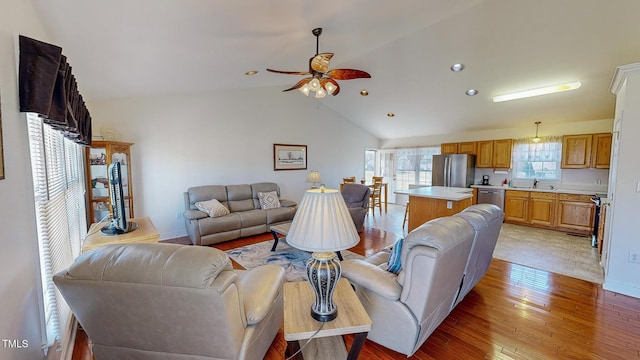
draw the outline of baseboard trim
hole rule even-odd
[[[607,281],[606,278],[603,285],[603,289],[614,292],[629,296],[636,298],[640,298],[640,288],[631,286],[625,284],[612,281]]]

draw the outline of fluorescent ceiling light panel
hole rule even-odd
[[[537,96],[549,94],[566,91],[577,89],[581,87],[581,82],[574,82],[570,83],[552,86],[542,88],[529,90],[497,96],[493,98],[493,102],[500,102],[518,99]]]

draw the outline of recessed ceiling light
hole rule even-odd
[[[369,94],[367,90],[361,90],[360,93],[361,96],[368,96]]]
[[[531,97],[549,94],[566,91],[577,89],[581,87],[581,82],[577,81],[579,82],[575,82],[557,85],[541,88],[512,93],[493,97],[493,102],[499,102]]]
[[[474,96],[478,94],[478,91],[475,89],[470,89],[466,91],[466,95],[470,96]]]
[[[393,113],[388,113],[387,116],[390,117],[390,118],[395,116],[395,114]]]
[[[254,75],[258,73],[258,71],[254,70],[250,70],[252,71],[248,71],[244,74],[247,75]]]
[[[450,69],[454,72],[459,72],[463,70],[464,68],[464,64],[458,63],[454,64],[453,64]]]

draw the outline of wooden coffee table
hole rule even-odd
[[[316,334],[308,345],[297,355],[295,359],[303,359],[303,355],[308,359],[357,359],[371,327],[372,322],[348,281],[342,277],[338,283],[334,296],[334,301],[338,310],[337,318],[324,324],[313,319],[310,313],[312,303],[315,299],[315,295],[308,281],[296,282],[287,282],[283,285],[284,315],[284,337],[288,344],[285,356],[290,356],[300,349],[300,340],[310,339],[322,324],[322,329]],[[356,334],[348,354],[342,336],[346,334]]]

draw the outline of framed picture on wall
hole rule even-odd
[[[278,144],[274,144],[273,152],[274,156],[274,170],[303,170],[307,169],[307,145]]]

